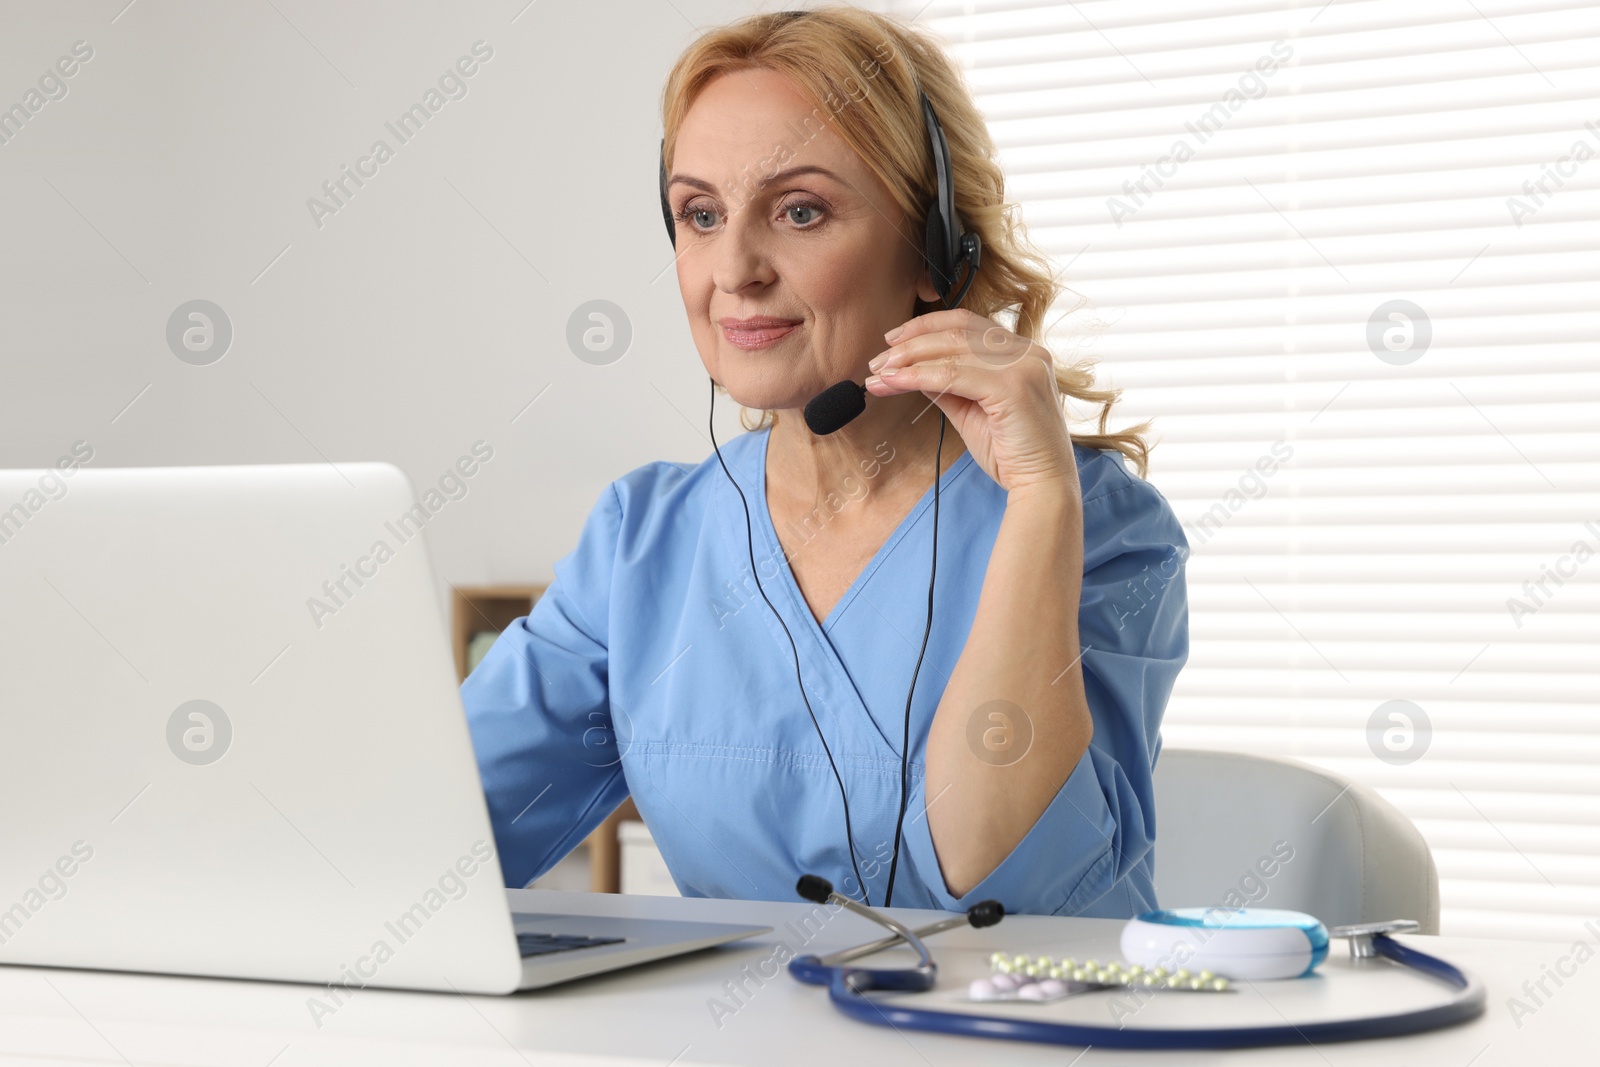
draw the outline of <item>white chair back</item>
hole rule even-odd
[[[1437,871],[1429,848],[1411,821],[1367,786],[1295,760],[1227,752],[1163,748],[1154,775],[1156,807],[1155,886],[1160,907],[1221,905],[1293,909],[1315,915],[1327,926],[1391,919],[1416,919],[1423,933],[1438,933],[1439,907]]]

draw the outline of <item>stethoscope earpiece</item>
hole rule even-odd
[[[965,925],[982,928],[998,924],[1005,915],[1004,906],[997,900],[985,900],[972,905],[965,914],[954,916],[911,930],[873,909],[835,893],[830,882],[816,875],[802,874],[797,885],[797,892],[804,899],[821,904],[837,903],[894,932],[891,936],[819,957],[812,955],[795,958],[789,969],[799,980],[814,984],[830,984],[832,972],[842,964],[906,942],[923,955],[923,964],[932,968],[932,961],[921,941],[925,937]],[[875,975],[878,971],[861,972]]]
[[[827,904],[834,891],[831,884],[828,880],[816,875],[808,874],[803,874],[797,884],[797,892],[801,898],[815,903]]]
[[[983,928],[997,924],[1002,920],[1005,914],[1004,906],[1000,902],[992,900],[985,900],[973,905],[967,912],[969,923],[976,928]]]

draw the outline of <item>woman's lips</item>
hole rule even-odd
[[[775,343],[795,330],[801,323],[794,323],[781,326],[765,326],[750,328],[741,328],[730,326],[723,326],[724,335],[730,343],[737,347],[748,350],[764,348]]]

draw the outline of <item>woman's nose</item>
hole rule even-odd
[[[722,291],[734,293],[753,282],[768,284],[776,277],[771,260],[769,235],[761,224],[762,220],[753,206],[745,206],[731,211],[722,231],[714,242],[713,281]]]

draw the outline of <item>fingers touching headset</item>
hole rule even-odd
[[[872,395],[884,397],[920,390],[945,412],[979,465],[1007,492],[1077,493],[1077,471],[1054,372],[1055,362],[1047,348],[969,310],[959,308],[932,312],[907,321],[894,336],[894,344],[870,362],[866,388]]]

